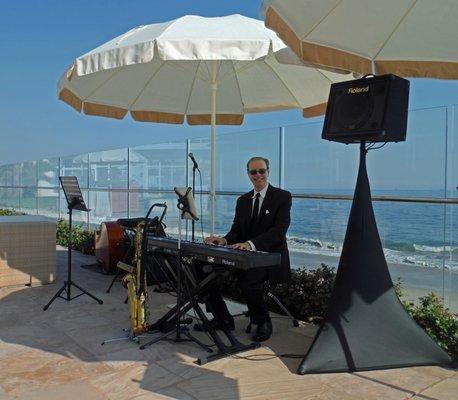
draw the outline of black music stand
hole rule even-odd
[[[68,204],[69,224],[68,251],[68,274],[67,279],[64,284],[48,303],[43,308],[43,310],[47,310],[53,301],[58,297],[68,301],[70,301],[85,294],[96,300],[99,304],[103,304],[103,301],[99,299],[73,282],[71,278],[71,270],[72,266],[71,262],[72,240],[72,213],[73,209],[87,212],[91,211],[86,206],[76,176],[60,176],[59,178]],[[71,298],[71,286],[73,285],[83,293],[81,293]],[[68,296],[65,297],[61,295],[64,290]]]

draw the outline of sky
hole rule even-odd
[[[2,57],[0,76],[0,138],[0,165],[49,157],[62,156],[102,150],[204,136],[209,134],[208,126],[200,126],[153,124],[135,122],[128,116],[122,121],[86,116],[77,112],[57,99],[57,83],[60,76],[76,57],[121,34],[138,25],[168,21],[187,14],[207,16],[222,16],[236,13],[260,19],[260,0],[108,0],[81,0],[77,2],[66,0],[23,0],[9,1],[3,0],[1,4],[0,23],[0,53]],[[458,103],[458,81],[411,80],[410,109],[438,106]],[[247,115],[243,125],[233,128],[221,126],[217,129],[220,134],[232,132],[306,123],[299,110]]]

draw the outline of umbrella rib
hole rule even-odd
[[[238,60],[230,60],[232,63],[234,70],[235,76],[238,73],[242,72],[250,68],[253,68],[257,62],[261,62],[259,60],[255,60],[251,61],[241,68],[237,70],[235,66],[241,62]],[[229,73],[228,73],[224,75],[220,82],[222,82],[223,81],[225,77],[229,75]]]
[[[122,71],[120,70],[116,71],[114,71],[107,79],[91,91],[88,95],[81,99],[82,101],[83,102],[87,102],[85,101],[89,98],[97,91],[116,75]]]
[[[197,79],[198,72],[200,69],[200,67],[202,60],[199,60],[196,71],[194,75],[194,78],[191,86],[189,92],[186,104],[184,115],[188,115],[188,111],[189,105],[196,79]]]
[[[241,90],[238,78],[237,72],[235,68],[235,63],[233,59],[232,62],[233,71],[237,85],[240,99],[240,101],[242,105],[242,112],[245,113],[245,105],[243,101]]]
[[[412,4],[411,6],[405,13],[399,21],[395,28],[393,29],[391,33],[380,47],[378,51],[372,58],[372,60],[375,60],[376,58],[380,53],[397,30],[401,24],[416,5],[418,1],[419,0],[415,0]]]
[[[161,65],[157,69],[153,75],[148,79],[146,83],[135,98],[131,103],[128,108],[130,110],[132,110],[132,108],[135,104],[139,98],[143,93],[151,81],[158,73],[161,70],[165,63],[165,61],[161,61]]]
[[[171,64],[172,66],[182,70],[182,71],[187,72],[190,70],[190,69],[183,66],[185,64],[178,60],[170,61],[169,59],[167,62]],[[205,78],[207,77],[203,76],[199,76],[199,79],[202,81],[207,82],[210,80]],[[197,60],[199,63],[203,60]],[[199,70],[199,68],[197,71],[197,75]]]
[[[307,36],[311,34],[315,29],[319,25],[343,2],[343,0],[339,0],[329,12],[325,14],[322,18],[313,25],[310,30],[303,35],[300,39],[300,41],[304,40]],[[302,48],[301,51],[302,53]]]
[[[211,73],[208,66],[206,62],[204,62],[204,65],[207,71],[208,80],[206,81],[211,82]],[[200,60],[199,65],[200,67],[200,63],[203,61],[206,61],[204,60]]]
[[[265,63],[277,77],[282,83],[283,85],[286,89],[289,92],[296,102],[297,106],[297,108],[302,108],[301,104],[300,103],[297,98],[280,76],[270,64],[266,63]]]

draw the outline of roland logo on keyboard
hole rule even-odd
[[[348,88],[348,94],[355,94],[369,92],[369,86],[364,86],[366,87],[354,87]]]
[[[228,260],[224,259],[222,259],[221,262],[221,264],[225,265],[234,266],[235,266],[235,261]]]

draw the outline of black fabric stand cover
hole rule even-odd
[[[371,202],[370,188],[366,168],[366,149],[362,142],[358,177],[345,238],[335,283],[328,310],[310,348],[298,369],[298,374],[334,372],[347,372],[424,365],[442,365],[451,363],[451,359],[422,329],[409,315],[396,295],[384,255]]]

